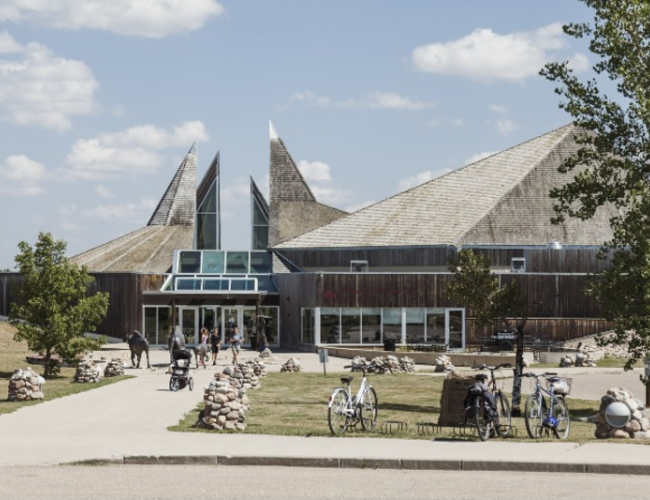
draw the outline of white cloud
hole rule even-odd
[[[61,58],[57,56],[45,46],[35,43],[22,46],[16,43],[6,31],[0,35],[0,53],[19,55],[11,59],[0,59],[0,108],[4,119],[25,126],[37,126],[62,131],[71,129],[70,117],[87,115],[94,112],[98,106],[94,99],[94,94],[98,86],[91,71],[83,62]]]
[[[3,4],[0,8],[0,22],[5,21],[19,22],[21,21],[32,22],[60,29],[78,30],[83,29],[93,29],[107,31],[122,35],[158,38],[172,34],[198,30],[212,17],[220,15],[224,12],[224,7],[217,0],[3,0]]]
[[[312,107],[329,107],[333,101],[328,97],[320,97],[316,95],[311,91],[308,90],[303,92],[297,92],[291,95],[289,99],[288,105],[296,103],[305,104]]]
[[[95,186],[94,190],[97,195],[102,198],[110,198],[114,197],[114,195],[112,191],[108,188],[101,184]]]
[[[465,165],[468,165],[498,153],[498,151],[491,151],[489,152],[481,152],[473,155],[467,159],[465,161]]]
[[[82,210],[83,216],[88,219],[111,220],[119,220],[140,219],[150,214],[156,208],[158,201],[152,198],[142,200],[138,203],[132,203],[112,205],[100,205],[94,208]]]
[[[429,73],[459,76],[482,82],[489,82],[500,80],[515,82],[522,82],[527,78],[536,76],[544,64],[554,59],[554,52],[565,48],[566,44],[560,23],[555,23],[531,32],[524,32],[501,35],[494,32],[490,29],[479,29],[460,39],[444,43],[436,43],[415,48],[412,53],[412,61],[416,70]],[[579,65],[576,70],[580,69],[586,60],[584,56],[577,54],[572,57]]]
[[[441,174],[434,175],[434,171],[428,170],[419,173],[413,176],[400,180],[398,184],[398,191],[401,192],[424,183],[431,180]],[[446,170],[442,173],[450,171]]]
[[[350,190],[332,187],[316,186],[310,186],[311,190],[318,201],[325,204],[335,206],[343,204],[349,201],[353,196],[353,192]]]
[[[343,210],[349,213],[352,213],[374,204],[378,201],[375,200],[370,200],[362,202],[356,204],[347,206],[348,207],[343,208]]]
[[[297,167],[307,182],[308,181],[331,181],[330,168],[326,163],[318,161],[314,162],[310,162],[303,160],[297,163]]]
[[[47,176],[47,170],[42,164],[30,159],[24,155],[14,155],[9,157],[5,160],[4,165],[0,164],[0,193],[9,195],[20,196],[34,196],[43,193],[44,189],[38,184]]]
[[[439,119],[435,118],[426,122],[426,126],[434,128],[441,126],[448,123],[454,126],[460,127],[464,125],[464,121],[462,118],[444,119]]]
[[[18,53],[22,52],[26,49],[13,39],[7,30],[0,32],[0,54],[5,53]]]
[[[61,215],[66,216],[70,216],[76,213],[78,209],[77,205],[73,203],[59,207],[60,208],[56,211]]]
[[[497,114],[506,115],[508,114],[508,110],[506,106],[493,104],[489,106],[489,109]]]
[[[496,123],[497,130],[500,135],[507,136],[512,132],[517,129],[517,125],[513,121],[509,119],[499,119]]]
[[[65,177],[92,180],[98,180],[128,174],[134,175],[154,173],[163,164],[165,157],[157,151],[173,147],[189,146],[196,140],[207,140],[209,137],[203,123],[199,121],[190,121],[182,124],[169,131],[150,125],[132,127],[118,133],[106,133],[90,139],[82,139],[75,142],[67,156],[66,161],[70,168],[64,171]]]
[[[433,107],[432,103],[411,100],[410,98],[393,93],[377,91],[373,91],[368,93],[358,100],[348,100],[337,103],[337,107],[346,108],[388,109],[411,111],[418,111],[424,109]]]
[[[289,99],[287,105],[280,107],[285,108],[294,104],[302,104],[312,107],[319,107],[326,108],[330,107],[343,108],[356,108],[376,110],[381,109],[416,111],[434,107],[433,103],[412,100],[411,98],[394,93],[379,91],[371,91],[357,99],[348,99],[340,101],[336,101],[329,97],[323,96],[318,96],[311,91],[306,91],[294,93]]]

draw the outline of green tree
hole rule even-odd
[[[567,217],[576,217],[585,220],[594,216],[599,207],[609,203],[618,208],[618,215],[610,219],[614,237],[603,244],[603,254],[609,252],[612,258],[612,267],[594,280],[589,290],[600,300],[605,318],[615,323],[616,337],[612,340],[620,343],[630,340],[630,355],[626,364],[627,370],[650,349],[650,211],[650,2],[638,0],[580,0],[593,9],[594,22],[569,24],[563,27],[566,34],[577,39],[589,39],[589,50],[597,57],[592,78],[582,81],[577,78],[567,62],[549,63],[540,73],[558,85],[554,91],[562,98],[560,108],[566,110],[579,130],[577,137],[578,151],[566,159],[559,171],[572,174],[572,179],[564,186],[549,193],[555,201],[555,222],[560,223]],[[613,97],[607,95],[600,89],[611,89]]]
[[[461,249],[456,258],[451,259],[449,265],[449,271],[455,275],[446,289],[447,298],[457,304],[463,304],[468,311],[469,319],[474,322],[477,329],[498,324],[503,324],[507,330],[516,331],[515,377],[513,387],[513,414],[520,412],[521,398],[521,376],[524,366],[523,358],[524,347],[523,343],[524,329],[528,316],[527,312],[528,302],[527,298],[522,295],[516,282],[512,281],[500,286],[498,277],[490,271],[490,262],[486,255],[467,249]]]
[[[18,329],[13,340],[27,342],[28,348],[44,357],[44,377],[49,377],[57,373],[60,365],[52,358],[57,355],[67,362],[73,362],[79,354],[100,348],[103,340],[84,337],[84,332],[92,332],[106,314],[109,300],[107,293],[97,293],[91,296],[87,295],[88,287],[94,280],[85,269],[71,264],[65,256],[66,244],[63,240],[54,240],[50,233],[40,233],[37,242],[33,248],[26,241],[21,241],[18,246],[21,252],[15,259],[22,277],[18,303],[12,303],[9,317],[11,324]]]

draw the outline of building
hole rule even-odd
[[[87,266],[96,279],[94,288],[111,293],[111,306],[100,333],[124,338],[133,328],[143,331],[151,344],[165,344],[173,325],[180,324],[190,343],[197,340],[199,328],[219,326],[223,336],[233,324],[239,325],[252,345],[263,327],[272,347],[311,350],[320,345],[381,346],[388,339],[399,343],[430,343],[461,351],[483,334],[471,328],[464,305],[450,303],[443,292],[452,275],[447,270],[449,258],[465,247],[486,253],[502,283],[516,279],[532,302],[526,332],[531,337],[558,341],[603,331],[611,326],[599,317],[598,303],[583,293],[589,275],[609,265],[596,257],[601,244],[611,238],[611,207],[602,207],[591,221],[568,220],[561,225],[550,224],[554,213],[548,192],[568,180],[556,169],[576,148],[574,126],[565,126],[350,214],[318,202],[281,139],[271,124],[269,203],[251,178],[251,250],[221,251],[218,153],[197,188],[196,179],[196,150],[191,148],[146,226],[72,258],[73,262]],[[0,309],[7,312],[9,300],[6,275]]]

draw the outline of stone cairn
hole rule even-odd
[[[29,367],[23,370],[19,369],[15,370],[9,380],[8,395],[8,401],[24,401],[44,399],[44,394],[40,385],[45,381]]]
[[[594,419],[596,425],[595,436],[597,439],[618,438],[627,439],[631,438],[636,439],[643,439],[650,438],[650,421],[643,404],[637,399],[625,388],[620,387],[618,388],[610,388],[602,398],[600,408]],[[608,406],[615,402],[622,402],[630,409],[631,415],[630,421],[623,427],[613,427],[608,424],[605,418],[605,412]]]
[[[467,392],[468,387],[476,382],[474,376],[463,376],[452,371],[447,376],[443,382],[442,392],[440,402],[440,413],[438,421],[438,425],[445,426],[459,426],[465,424],[465,408],[463,403]]]
[[[246,414],[250,408],[246,388],[239,387],[241,379],[234,378],[225,373],[215,375],[215,377],[205,389],[204,396],[205,405],[194,427],[215,430],[246,430]]]
[[[114,377],[124,375],[124,365],[122,361],[118,358],[112,358],[107,364],[104,371],[104,377]]]
[[[101,377],[101,373],[99,367],[91,360],[86,360],[78,363],[75,374],[74,378],[74,382],[79,383],[95,383],[99,382]]]
[[[443,354],[437,357],[434,372],[453,372],[455,368],[451,361],[449,357]]]
[[[594,359],[589,351],[580,351],[576,353],[575,362],[575,367],[596,367],[596,360]]]
[[[373,358],[369,363],[365,357],[357,356],[351,361],[351,371],[356,372],[360,372],[364,366],[368,373],[384,374],[387,373],[414,372],[415,370],[415,363],[413,359],[405,356],[400,358],[394,355],[389,355],[387,356],[380,356]]]
[[[252,389],[259,389],[260,387],[259,377],[255,373],[253,368],[246,364],[237,364],[239,365],[225,367],[222,373],[223,375],[227,375],[230,379],[232,384],[235,388]]]
[[[272,356],[272,352],[269,348],[265,348],[261,353],[260,351],[260,357],[263,358],[269,358]]]
[[[258,377],[266,377],[267,373],[266,366],[264,362],[261,358],[255,358],[251,360],[248,360],[241,365],[246,366],[253,370],[253,373]]]
[[[289,358],[282,366],[280,370],[281,373],[290,372],[302,372],[302,367],[300,361],[296,358]]]

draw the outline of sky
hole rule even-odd
[[[198,151],[198,182],[218,151],[221,159],[222,248],[244,250],[250,248],[250,177],[268,194],[269,120],[278,132],[319,202],[351,212],[569,123],[571,118],[559,108],[553,84],[537,74],[546,62],[568,60],[579,77],[595,63],[585,44],[562,34],[562,24],[592,20],[593,14],[578,0],[523,1],[519,0],[327,0],[0,0],[0,269],[14,269],[20,240],[33,245],[42,231],[66,242],[69,257],[145,226],[183,158],[196,140]]]

